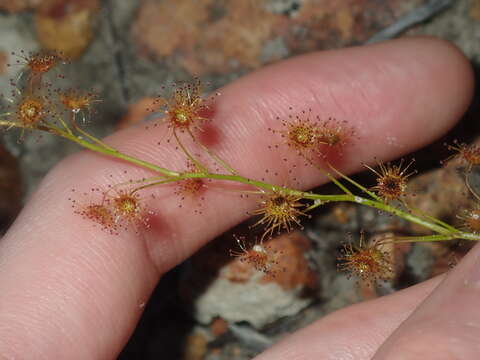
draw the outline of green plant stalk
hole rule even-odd
[[[176,141],[180,148],[190,161],[200,170],[204,172],[208,172],[208,169],[204,166],[196,159],[190,153],[185,147],[181,141],[180,140],[175,130],[176,129],[173,129],[173,133]]]
[[[190,130],[188,128],[188,132],[191,138],[195,144],[196,144],[204,151],[215,161],[219,163],[222,167],[233,175],[236,175],[237,173],[231,166],[219,157],[213,153],[210,149],[197,140],[196,138]]]
[[[104,146],[103,143],[99,143],[93,144],[78,136],[72,135],[67,132],[61,130],[57,130],[57,135],[58,135],[76,143],[83,147],[93,151],[107,156],[114,157],[139,166],[152,171],[159,173],[168,177],[176,177],[180,176],[180,173],[176,172],[136,158],[122,153],[119,151],[109,146]]]
[[[435,223],[430,222],[382,202],[348,194],[342,195],[327,195],[315,194],[272,185],[264,182],[243,177],[239,175],[231,175],[208,173],[209,172],[199,173],[177,173],[137,159],[125,155],[117,151],[110,153],[110,150],[102,149],[102,154],[113,156],[143,167],[147,169],[153,170],[169,176],[175,177],[175,181],[184,180],[190,178],[205,178],[229,181],[250,185],[270,191],[276,191],[281,190],[290,195],[300,196],[307,199],[316,200],[323,202],[337,202],[346,201],[368,206],[393,214],[408,221],[427,228],[439,234],[452,236],[452,229],[446,228]],[[470,238],[480,240],[480,235],[471,234]],[[467,234],[457,231],[453,233],[457,236],[460,234],[466,235]],[[90,143],[87,143],[89,148],[93,150]]]
[[[401,243],[422,242],[443,241],[447,241],[452,240],[457,238],[456,234],[451,234],[453,235],[433,235],[423,236],[403,237],[399,237],[395,238],[395,243]]]
[[[373,200],[349,194],[333,195],[326,195],[310,193],[273,185],[260,181],[251,179],[238,175],[234,175],[218,174],[206,172],[201,173],[179,173],[130,156],[110,147],[105,147],[100,143],[93,144],[80,137],[71,134],[56,127],[45,126],[41,125],[37,129],[49,132],[65,138],[76,143],[85,148],[104,155],[117,158],[152,171],[156,172],[170,178],[167,182],[179,181],[191,178],[204,178],[228,181],[245,184],[269,191],[281,191],[287,194],[301,197],[307,199],[320,201],[320,203],[333,202],[352,202],[374,208],[397,216],[411,222],[427,228],[441,236],[423,237],[418,237],[419,241],[439,241],[450,240],[455,238],[462,239],[480,241],[480,234],[464,232],[457,230],[451,226],[446,227],[442,226],[435,222],[431,222],[389,205],[381,201]],[[19,124],[16,124],[9,121],[0,121],[0,126],[10,126],[23,127]],[[166,183],[163,179],[157,183]],[[149,187],[154,184],[149,184],[145,187]]]

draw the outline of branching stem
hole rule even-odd
[[[104,155],[120,159],[127,162],[162,175],[164,177],[155,177],[147,178],[134,182],[142,184],[134,190],[135,192],[152,186],[195,178],[213,179],[244,184],[255,188],[272,192],[281,190],[285,194],[301,197],[306,200],[312,200],[313,204],[305,209],[309,211],[323,204],[330,202],[350,202],[374,208],[384,212],[389,213],[426,228],[436,233],[436,235],[413,237],[396,238],[395,242],[444,241],[455,239],[462,239],[480,241],[480,234],[463,232],[437,219],[424,215],[417,216],[410,212],[404,211],[385,202],[369,190],[358,184],[329,164],[329,167],[346,180],[370,196],[370,199],[350,193],[334,195],[325,195],[302,191],[275,185],[241,176],[236,173],[226,174],[210,173],[205,167],[201,167],[199,172],[191,172],[179,173],[125,154],[90,136],[86,136],[92,143],[80,136],[76,136],[70,131],[61,129],[57,127],[48,125],[37,125],[35,129],[46,131],[65,138],[76,143],[85,148]],[[13,122],[0,120],[0,126],[15,127],[23,127]],[[342,184],[341,189],[346,192]]]

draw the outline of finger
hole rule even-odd
[[[400,326],[384,344],[375,355],[374,359],[416,359],[424,357],[434,359],[460,359],[465,360],[478,359],[480,352],[480,345],[478,341],[480,334],[480,316],[478,310],[478,300],[480,285],[480,246],[476,245],[455,269],[449,272],[445,278],[429,296],[421,304]]]
[[[438,277],[420,284],[393,294],[351,306],[333,313],[305,328],[284,339],[254,359],[257,360],[266,360],[311,359],[334,360],[346,359],[365,360],[370,360],[379,347],[401,322],[406,319],[442,279]]]
[[[152,175],[144,170],[94,154],[83,152],[66,160],[49,174],[2,242],[0,248],[0,348],[8,357],[33,352],[40,358],[107,358],[119,351],[131,332],[141,312],[140,304],[146,300],[160,275],[195,251],[209,239],[245,218],[245,210],[255,205],[251,200],[240,201],[237,195],[207,189],[202,217],[179,207],[170,187],[152,190],[154,201],[146,193],[144,200],[156,213],[153,229],[139,234],[127,231],[112,237],[71,212],[69,198],[72,186],[80,193],[89,189]],[[380,153],[385,158],[396,157],[437,137],[451,126],[464,110],[471,95],[471,71],[464,58],[451,46],[437,40],[417,39],[396,41],[380,45],[314,54],[278,64],[247,77],[224,89],[217,101],[214,123],[217,140],[209,145],[243,174],[255,178],[265,176],[265,168],[280,174],[267,180],[286,183],[290,165],[284,165],[283,155],[268,150],[265,139],[275,142],[267,128],[280,126],[275,121],[276,116],[287,117],[290,113],[289,106],[300,109],[311,108],[315,112],[347,119],[359,135],[346,150],[341,164],[344,171],[356,170],[360,161],[367,161]],[[173,169],[184,169],[184,158],[172,147],[156,145],[163,129],[148,130],[138,127],[120,132],[106,140],[124,152]],[[320,183],[323,179],[312,169],[297,167],[297,177],[302,187],[310,187]]]

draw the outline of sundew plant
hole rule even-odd
[[[311,167],[328,178],[339,190],[336,195],[299,190],[287,184],[272,183],[241,173],[214,152],[200,138],[205,126],[215,127],[214,111],[216,99],[222,94],[206,95],[200,79],[173,84],[167,94],[157,97],[151,110],[156,117],[145,126],[145,130],[158,132],[158,146],[172,143],[185,160],[184,169],[173,169],[133,156],[107,144],[88,131],[88,123],[92,120],[94,107],[101,99],[94,92],[70,88],[55,87],[45,80],[45,75],[65,63],[61,54],[55,52],[17,53],[18,64],[24,68],[12,83],[12,94],[5,97],[9,104],[0,114],[0,125],[7,131],[19,129],[19,141],[35,132],[44,132],[61,137],[95,153],[122,161],[129,166],[143,168],[152,173],[150,177],[134,178],[122,183],[112,183],[106,188],[93,188],[87,193],[79,193],[72,189],[71,204],[75,214],[113,236],[125,231],[145,232],[150,227],[152,219],[160,215],[149,209],[145,190],[157,187],[168,187],[178,198],[181,207],[187,198],[195,209],[194,216],[202,216],[201,204],[216,182],[236,184],[239,195],[258,199],[257,207],[249,213],[254,218],[252,227],[261,230],[258,237],[236,237],[237,248],[230,250],[230,255],[250,264],[257,270],[274,275],[282,266],[276,253],[267,243],[278,234],[301,228],[311,211],[328,203],[348,202],[370,207],[403,219],[429,230],[429,235],[405,237],[392,235],[381,239],[366,239],[362,231],[359,242],[345,244],[337,263],[340,270],[372,283],[389,279],[392,272],[391,260],[384,250],[384,245],[408,242],[433,242],[459,239],[480,241],[480,208],[464,209],[459,217],[462,224],[449,224],[412,207],[407,200],[409,178],[416,173],[414,160],[401,160],[396,163],[363,164],[376,176],[376,184],[372,187],[364,186],[342,172],[340,164],[344,149],[357,139],[356,130],[346,121],[314,113],[311,109],[296,110],[290,108],[291,116],[277,119],[276,126],[268,129],[270,136],[266,138],[265,148],[274,151],[282,147],[301,160],[302,166]],[[480,148],[457,141],[447,146],[453,157],[460,157],[466,165],[464,175],[465,186],[472,195],[479,198],[469,183],[469,175],[473,167],[480,165]],[[58,82],[61,83],[61,74],[57,74]]]

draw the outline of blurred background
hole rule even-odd
[[[313,51],[365,44],[395,37],[422,34],[434,35],[455,43],[471,60],[477,72],[480,53],[480,0],[138,0],[0,0],[0,93],[11,94],[10,80],[16,78],[22,67],[14,65],[21,50],[58,49],[71,58],[71,63],[58,69],[65,77],[59,80],[57,74],[52,74],[52,82],[61,81],[62,86],[93,90],[99,93],[102,100],[96,108],[88,128],[94,134],[102,136],[148,117],[147,107],[163,85],[198,76],[213,90],[259,68],[292,56]],[[367,236],[410,235],[421,234],[422,230],[373,210],[349,204],[339,204],[318,210],[302,230],[275,240],[278,250],[287,255],[284,274],[272,279],[234,264],[225,256],[232,246],[231,235],[225,234],[162,279],[148,304],[138,328],[118,359],[173,359],[194,360],[249,359],[287,334],[335,310],[356,302],[377,297],[411,285],[445,271],[462,257],[471,245],[462,243],[406,245],[388,249],[395,264],[393,279],[376,289],[336,271],[336,258],[342,242],[357,239],[360,229],[369,229]],[[4,232],[47,171],[64,156],[78,150],[77,146],[52,136],[27,135],[23,142],[18,143],[18,132],[6,132],[0,140],[0,232]],[[449,156],[444,144],[456,138],[475,143],[479,135],[477,94],[470,110],[460,124],[446,137],[413,155],[421,174],[413,178],[411,186],[416,194],[411,200],[416,206],[442,219],[455,223],[459,208],[473,206],[474,202],[465,192],[458,166],[441,167],[439,161]],[[363,184],[375,184],[371,173],[357,175]]]

